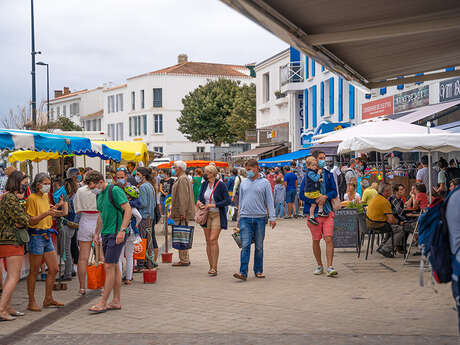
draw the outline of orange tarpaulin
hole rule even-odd
[[[228,168],[228,163],[226,162],[214,161],[194,160],[190,160],[192,161],[185,161],[186,165],[187,163],[187,168],[192,167],[204,167],[210,164],[210,163],[214,163],[217,167],[224,168]],[[171,168],[171,167],[174,162],[172,160],[172,162],[160,164],[158,167],[160,169]]]

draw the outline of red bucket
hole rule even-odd
[[[172,261],[173,253],[163,253],[161,254],[162,258],[162,263],[172,263]]]
[[[144,284],[152,284],[156,282],[157,278],[157,270],[155,269],[145,269],[144,268],[143,273]]]

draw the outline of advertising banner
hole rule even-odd
[[[460,77],[456,78],[455,78],[443,81],[440,82],[440,87],[439,91],[440,97],[439,102],[445,102],[460,99]]]
[[[396,113],[412,109],[423,106],[429,104],[429,86],[427,85],[422,87],[421,87],[408,91],[402,93],[394,96],[394,113]]]
[[[386,97],[381,99],[362,104],[362,119],[364,120],[369,119],[380,116],[393,114],[393,96],[389,96],[391,97]]]

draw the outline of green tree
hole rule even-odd
[[[233,112],[226,120],[230,131],[238,140],[245,141],[245,134],[247,130],[255,129],[256,125],[256,87],[253,83],[249,85],[243,85],[240,90],[234,101]]]
[[[65,117],[59,117],[56,121],[52,121],[40,126],[39,130],[42,131],[46,131],[52,129],[59,129],[63,131],[82,131],[83,129],[78,125],[73,122],[69,119]]]
[[[232,121],[228,121],[232,116],[236,121],[241,120],[237,115],[247,116],[248,112],[243,110],[248,107],[238,104],[241,102],[246,104],[245,95],[254,96],[254,105],[255,103],[255,95],[248,91],[244,91],[248,87],[240,86],[238,82],[222,78],[214,81],[209,81],[206,85],[198,87],[182,99],[184,107],[178,120],[179,126],[179,131],[183,133],[186,138],[194,142],[202,142],[209,143],[219,146],[223,143],[232,143],[240,139],[242,129],[238,126],[234,126]],[[255,125],[255,106],[254,109],[254,123],[253,128]],[[235,111],[236,105],[239,110]]]

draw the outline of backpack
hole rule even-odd
[[[347,185],[345,176],[348,171],[352,170],[353,169],[348,169],[344,172],[343,172],[337,177],[338,195],[340,198],[340,200],[343,200],[345,194],[347,189]]]
[[[438,199],[434,200],[425,213],[420,215],[419,224],[418,243],[422,248],[423,254],[430,262],[434,279],[439,283],[447,283],[451,281],[452,271],[452,262],[447,220],[446,217],[446,209],[448,201],[451,195],[460,188],[457,187],[447,195],[446,200]]]

